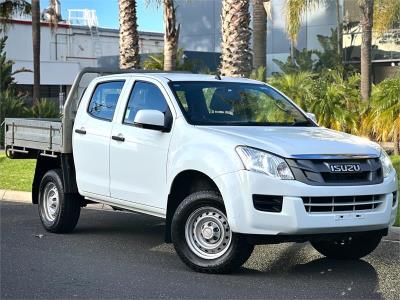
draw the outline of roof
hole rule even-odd
[[[158,79],[164,81],[207,81],[226,82],[230,82],[253,83],[262,83],[255,80],[244,78],[235,78],[231,77],[221,76],[221,80],[217,79],[215,75],[202,74],[180,73],[176,72],[172,73],[159,72],[161,73],[153,72],[155,73],[149,72],[142,73],[142,72],[136,73],[127,73],[111,75],[102,76],[102,78],[125,77],[130,78],[128,77],[133,77],[137,76]]]

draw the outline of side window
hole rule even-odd
[[[120,94],[124,84],[124,81],[115,81],[109,82],[99,83],[96,87],[89,104],[88,113],[94,117],[110,121],[112,120],[118,100]]]
[[[168,110],[168,106],[166,101],[162,93],[158,87],[152,83],[142,82],[141,81],[135,83],[128,102],[125,112],[124,123],[130,124],[134,124],[134,120],[137,112],[140,110],[157,110],[165,114]]]

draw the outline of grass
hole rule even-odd
[[[396,156],[392,156],[391,158],[393,165],[395,168],[396,169],[399,180],[398,183],[398,191],[400,191],[400,155]],[[400,226],[400,209],[398,209],[395,224],[393,225],[397,226]]]
[[[23,191],[31,191],[31,186],[33,178],[35,165],[36,161],[32,159],[11,160],[6,157],[4,153],[0,153],[0,189],[5,189]],[[400,179],[400,155],[398,156],[393,156],[391,157],[393,164],[397,171],[398,175]],[[400,226],[400,210],[398,210],[396,219],[395,226]],[[400,190],[400,180],[399,182],[399,192]]]
[[[0,189],[4,189],[22,191],[31,191],[31,187],[35,168],[36,160],[32,159],[20,159],[12,160],[7,158],[4,153],[0,153]]]

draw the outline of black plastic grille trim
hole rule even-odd
[[[253,197],[253,202],[254,208],[261,211],[278,213],[282,211],[283,200],[283,196],[264,195],[260,195],[254,194]]]
[[[296,180],[310,185],[329,186],[369,185],[383,183],[383,177],[381,164],[379,158],[365,158],[363,159],[286,159],[287,162]],[[344,164],[356,164],[360,166],[360,172],[332,172],[330,168],[331,165],[341,165]]]
[[[361,196],[342,196],[320,197],[302,197],[305,209],[309,213],[332,213],[341,212],[375,210],[383,203],[384,199],[383,195],[365,195]]]

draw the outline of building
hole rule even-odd
[[[119,30],[98,27],[95,11],[87,10],[71,10],[67,21],[59,22],[57,29],[51,29],[47,21],[41,22],[41,98],[57,99],[66,95],[77,73],[84,67],[109,66],[117,67],[119,52]],[[13,70],[26,69],[33,70],[32,33],[31,20],[27,18],[14,18],[6,33],[8,37],[6,45],[7,58],[15,62]],[[152,32],[139,32],[140,45],[140,53],[147,53],[162,52],[163,46],[163,34]],[[33,72],[22,72],[14,76],[20,91],[25,91],[28,95],[32,94]]]
[[[343,23],[343,40],[344,54],[343,63],[358,65],[360,60],[360,52],[361,38],[359,22],[359,9],[357,0],[339,0],[339,9],[337,9],[337,0],[326,0],[325,3],[312,12],[307,12],[303,18],[297,41],[296,48],[300,50],[323,50],[318,40],[318,35],[331,36],[332,30],[336,30],[338,19]],[[177,19],[181,25],[181,29],[179,41],[180,47],[186,50],[216,53],[220,52],[221,33],[220,28],[221,0],[210,0],[194,1],[178,0]],[[280,71],[279,67],[273,62],[274,58],[285,62],[290,53],[290,42],[285,31],[284,6],[285,0],[269,0],[269,17],[267,23],[267,75]],[[375,36],[373,40],[373,69],[375,78],[378,82],[382,78],[390,75],[400,64],[400,28],[398,27],[379,37]]]

